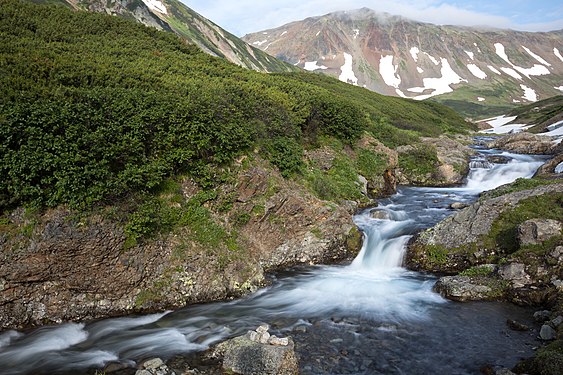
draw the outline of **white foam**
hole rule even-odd
[[[313,61],[311,62],[305,62],[304,67],[304,69],[309,71],[313,71],[321,69],[324,70],[329,68],[321,64],[320,67],[317,63],[317,61]]]
[[[487,78],[487,74],[480,69],[477,65],[473,64],[468,64],[467,67],[474,76],[480,79],[485,79]]]
[[[522,46],[526,51],[527,52],[539,62],[544,65],[549,66],[551,66],[551,64],[549,63],[544,59],[538,55],[532,52],[531,50],[524,46]]]
[[[537,94],[534,90],[530,88],[525,85],[521,84],[520,86],[524,91],[523,99],[534,102],[538,100]]]
[[[401,82],[401,78],[396,73],[399,65],[393,65],[393,55],[388,55],[386,56],[381,56],[379,67],[379,71],[385,83],[390,86],[398,89]]]
[[[488,67],[490,70],[498,75],[501,75],[501,72],[494,67],[490,65],[488,65]]]
[[[514,70],[510,68],[505,67],[501,67],[501,70],[512,77],[519,80],[522,80],[522,77]]]
[[[143,1],[148,8],[154,11],[156,11],[163,14],[168,14],[166,6],[160,1],[158,0],[143,0]]]
[[[343,66],[341,68],[341,73],[339,77],[339,80],[356,85],[358,84],[358,80],[354,73],[353,68],[353,56],[347,53],[344,53],[345,62]]]
[[[558,49],[554,47],[554,49],[553,50],[555,55],[563,62],[563,57]]]
[[[557,173],[563,173],[563,162],[562,162],[558,164],[555,168],[554,172]]]
[[[418,48],[419,47],[412,47],[409,51],[412,57],[415,62],[418,62],[418,55],[420,51]]]
[[[469,59],[474,60],[474,53],[470,51],[463,51],[471,58]]]

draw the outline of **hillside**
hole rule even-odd
[[[364,8],[347,12],[337,12],[292,23],[276,28],[247,35],[242,39],[278,58],[308,70],[328,74],[355,85],[362,86],[379,93],[422,100],[430,98],[448,105],[469,117],[477,118],[495,114],[502,114],[521,103],[528,103],[561,94],[563,78],[563,31],[544,33],[519,32],[508,30],[482,30],[474,28],[435,25],[413,21]]]
[[[402,180],[452,184],[439,179],[440,149],[424,138],[467,133],[471,126],[452,110],[442,105],[384,96],[322,76],[304,72],[265,74],[246,69],[205,53],[172,33],[160,31],[123,18],[15,0],[0,0],[0,61],[0,124],[0,324],[5,328],[155,310],[239,296],[264,284],[264,272],[294,265],[332,262],[355,255],[361,239],[349,215],[361,204],[370,203],[370,197],[392,193],[400,170]],[[463,157],[448,166],[450,172],[463,170]],[[394,149],[406,144],[399,156]]]
[[[102,0],[31,0],[37,3],[60,4],[75,10],[83,10],[114,15],[128,19],[134,20],[144,25],[168,32],[174,32],[190,43],[195,44],[205,52],[214,56],[221,57],[240,66],[263,72],[277,72],[296,71],[295,67],[272,57],[258,49],[249,45],[191,9],[178,0],[114,0],[110,1]]]

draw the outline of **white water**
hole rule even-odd
[[[65,324],[53,327],[45,327],[26,335],[10,331],[0,335],[0,372],[7,374],[20,374],[81,369],[114,361],[130,364],[136,359],[157,356],[165,357],[174,354],[200,351],[212,344],[233,335],[241,334],[263,322],[274,324],[282,332],[290,332],[293,327],[321,319],[359,319],[382,331],[397,331],[394,327],[409,326],[414,323],[435,325],[433,318],[437,308],[448,305],[447,301],[432,291],[435,278],[408,271],[401,267],[407,241],[415,231],[432,225],[452,213],[447,207],[453,201],[473,201],[479,192],[510,182],[519,177],[530,177],[542,163],[541,158],[501,153],[513,159],[507,164],[474,164],[484,168],[473,168],[464,187],[450,189],[424,188],[405,188],[391,199],[382,201],[377,210],[387,211],[389,219],[375,219],[370,216],[371,209],[356,215],[353,220],[364,233],[364,243],[361,251],[350,265],[312,268],[278,280],[272,285],[245,299],[231,302],[194,306],[173,312],[134,318],[109,319],[89,324]]]

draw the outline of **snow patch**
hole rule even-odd
[[[316,34],[316,36],[319,36],[321,32],[320,29]]]
[[[524,91],[523,99],[524,97],[524,99],[529,101],[534,102],[538,100],[537,95],[537,94],[534,90],[530,88],[525,85],[521,84],[520,86]]]
[[[424,70],[422,68],[418,67],[417,66],[417,71],[422,74],[423,72],[424,74]]]
[[[560,87],[553,87],[556,89],[563,92],[563,86],[558,86]]]
[[[468,64],[467,67],[474,76],[480,79],[485,79],[487,78],[487,74],[480,69],[477,65],[473,64]]]
[[[518,116],[505,117],[507,116],[500,116],[491,119],[483,120],[494,128],[490,129],[482,130],[481,133],[492,134],[504,134],[514,132],[519,132],[528,129],[534,125],[517,124],[513,124],[507,125],[512,121]]]
[[[495,43],[494,45],[496,54],[500,57],[505,61],[511,65],[513,65],[512,64],[508,58],[507,54],[506,54],[504,45],[500,43]]]
[[[516,79],[521,80],[522,80],[522,77],[514,70],[510,68],[501,67],[501,69],[502,71]]]
[[[379,72],[383,79],[386,84],[397,89],[398,89],[401,82],[401,78],[396,73],[399,65],[393,65],[393,55],[388,55],[386,56],[381,56],[379,67]]]
[[[320,69],[327,69],[329,68],[323,65],[317,65],[317,61],[313,61],[311,62],[305,62],[304,67],[304,69],[310,71],[314,71]]]
[[[524,46],[522,46],[524,50],[533,57],[539,62],[547,66],[551,66],[551,64],[549,63],[538,55],[537,55],[531,51],[531,50]]]
[[[422,89],[423,91],[427,89],[431,89],[434,91],[432,93],[415,97],[413,99],[419,100],[423,100],[428,98],[434,96],[446,93],[453,92],[453,89],[449,86],[452,84],[457,84],[461,82],[468,82],[459,76],[451,67],[447,59],[445,58],[441,58],[441,77],[437,78],[423,78],[424,88],[415,88],[409,89],[409,91]]]
[[[513,116],[507,117],[503,115],[503,116],[494,117],[494,118],[484,121],[494,128],[506,125],[507,124],[516,119],[517,116]]]
[[[562,162],[558,164],[555,168],[554,172],[557,173],[563,173],[563,162]]]
[[[477,97],[477,100],[480,102],[482,102],[486,100],[485,98],[481,97]]]
[[[425,52],[424,53],[435,65],[439,65],[439,64],[438,60],[429,54]]]
[[[280,35],[280,37],[285,35],[289,32],[285,31]]]
[[[474,60],[474,53],[469,51],[463,51],[471,58],[469,59]]]
[[[167,13],[167,9],[165,6],[161,1],[157,0],[143,0],[143,1],[148,8],[154,11],[156,11],[163,14],[169,14]]]
[[[550,73],[549,69],[543,65],[540,65],[536,64],[531,68],[523,68],[518,66],[514,66],[514,68],[527,77],[530,78],[530,76],[534,76],[549,75]]]
[[[260,46],[268,42],[267,38],[266,40],[260,41],[256,41],[251,44],[255,45]]]
[[[359,29],[353,29],[354,34],[353,36],[355,40],[359,35],[360,31]]]
[[[488,65],[488,68],[492,71],[498,75],[501,75],[501,72],[494,67],[490,65]]]
[[[412,57],[415,62],[418,62],[418,55],[420,51],[418,48],[419,47],[413,47],[410,49],[410,53]]]
[[[557,48],[555,48],[555,46],[553,50],[555,55],[563,62],[563,57]]]
[[[351,55],[347,53],[344,53],[345,62],[343,66],[341,68],[341,73],[339,77],[339,80],[356,85],[358,84],[358,80],[354,73],[353,68],[353,59]]]

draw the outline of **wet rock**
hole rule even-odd
[[[459,202],[455,202],[449,205],[451,206],[448,206],[452,209],[459,210],[468,207],[469,205],[465,203]]]
[[[384,210],[374,210],[370,212],[370,216],[375,219],[390,220],[391,218],[391,216],[389,212]]]
[[[556,318],[550,321],[550,325],[555,328],[557,329],[563,322],[563,316],[557,316]]]
[[[135,375],[176,375],[176,373],[172,370],[164,363],[162,359],[158,358],[154,358],[143,362],[141,366],[142,368],[135,373]]]
[[[545,324],[541,327],[540,332],[540,338],[545,341],[555,340],[556,336],[556,331],[549,325]]]
[[[518,226],[518,240],[521,246],[539,244],[553,237],[561,234],[562,226],[561,222],[549,219],[532,219],[524,222]]]
[[[519,133],[511,134],[500,137],[488,144],[488,147],[500,149],[522,154],[549,154],[552,152],[553,146],[551,137],[538,135],[526,132],[521,132]]]
[[[262,374],[268,375],[269,374],[292,375],[298,373],[298,363],[294,348],[294,344],[292,338],[278,338],[270,335],[263,327],[259,327],[256,332],[260,341],[250,338],[255,335],[248,334],[231,339],[220,344],[214,350],[215,355],[223,359],[223,369],[228,372],[247,375]],[[264,337],[267,333],[270,342],[263,343],[260,337]]]
[[[499,369],[494,372],[495,375],[517,375],[509,369],[505,368],[501,368],[503,369]]]
[[[533,177],[540,176],[550,176],[561,173],[559,169],[563,160],[563,153],[559,153],[561,154],[556,155],[551,159],[545,162],[537,171]]]
[[[435,291],[436,291],[446,298],[456,301],[489,300],[496,298],[498,292],[490,286],[473,279],[468,276],[461,276],[445,276],[440,278],[434,286]]]
[[[537,311],[533,314],[534,320],[536,320],[538,322],[544,322],[548,320],[549,320],[551,313],[549,310],[540,310],[542,311]]]
[[[486,155],[486,160],[491,163],[498,164],[507,164],[511,159],[508,157],[500,155],[488,155],[487,157]]]
[[[518,331],[528,331],[529,329],[529,327],[528,326],[524,324],[511,319],[507,319],[507,325],[511,330]]]

